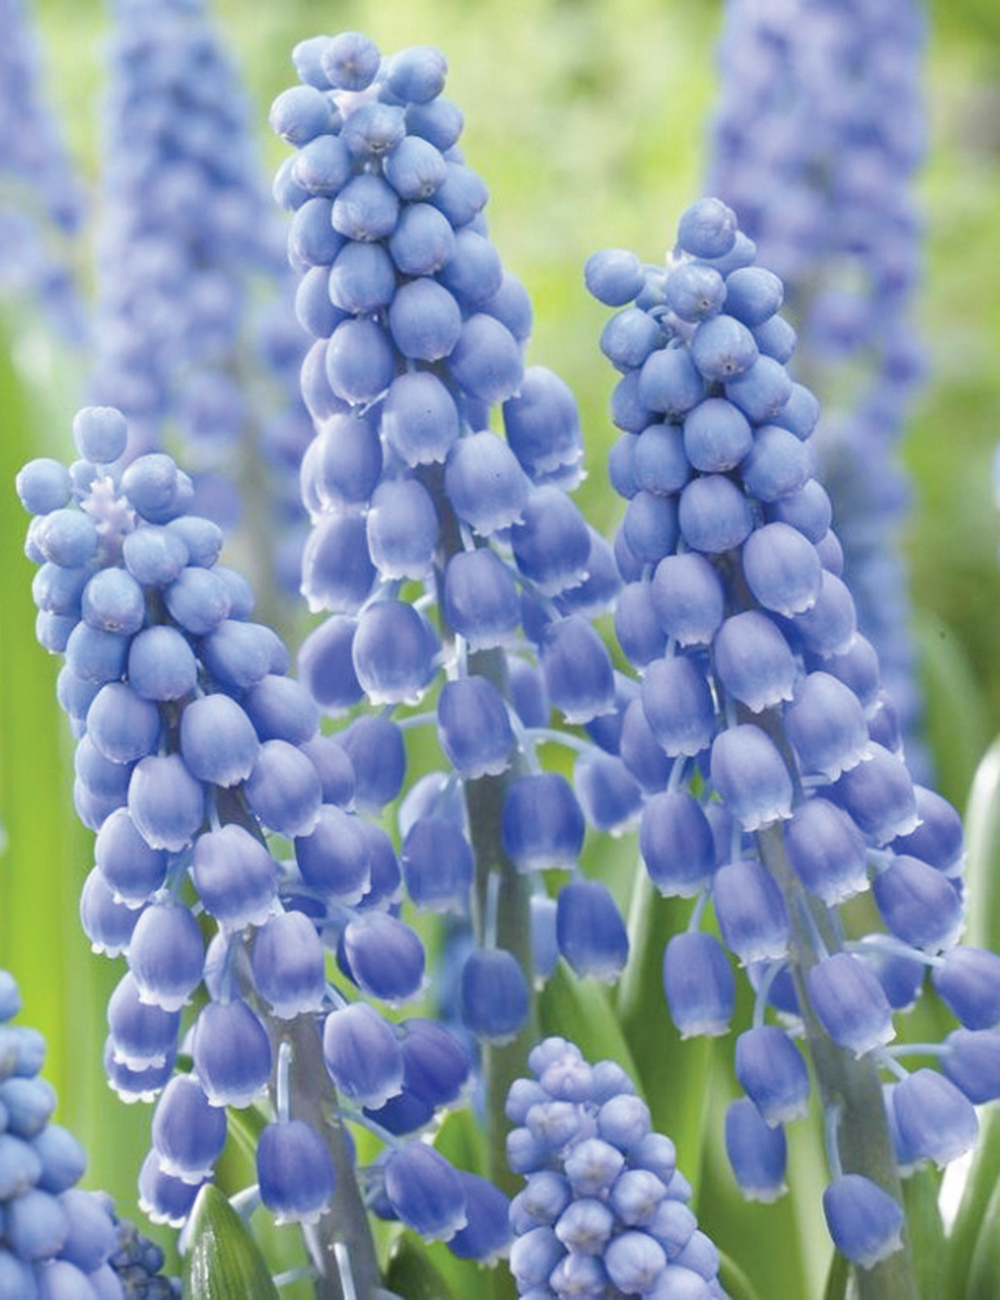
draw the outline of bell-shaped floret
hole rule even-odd
[[[510,857],[519,871],[526,872],[557,866],[574,866],[582,848],[585,832],[584,816],[569,783],[558,773],[541,773],[514,779],[507,790],[503,809],[501,835],[504,852]]]
[[[264,844],[240,825],[232,823],[201,835],[196,842],[192,859],[192,876],[205,907],[225,930],[239,930],[250,924],[259,925],[267,918],[277,892],[278,880],[277,865]]]
[[[102,825],[95,842],[95,862],[98,870],[116,900],[131,908],[140,908],[163,883],[166,873],[168,855],[165,850],[150,848],[137,829],[127,809],[120,808],[112,812]]]
[[[834,787],[835,796],[863,833],[881,847],[899,836],[910,834],[917,826],[919,821],[913,783],[906,765],[899,757],[877,744],[872,743],[870,758],[842,775]]]
[[[714,671],[727,692],[755,713],[783,701],[791,700],[798,671],[791,649],[781,631],[767,615],[757,610],[750,610],[728,617],[716,633],[713,649]]]
[[[362,812],[379,811],[387,803],[396,798],[402,788],[406,769],[406,755],[401,731],[395,722],[382,714],[360,716],[337,737],[350,758],[355,774],[355,790],[357,806]]]
[[[122,764],[134,762],[156,751],[161,733],[159,710],[153,701],[140,697],[127,682],[109,682],[101,687],[87,711],[87,733],[95,747],[109,761]]]
[[[559,893],[557,905],[557,939],[559,950],[578,977],[591,976],[608,981],[616,980],[628,957],[628,940],[624,922],[607,887],[600,882],[578,879],[564,886]]]
[[[843,772],[855,766],[867,756],[869,745],[868,728],[860,702],[850,689],[836,678],[824,672],[811,672],[798,683],[792,703],[785,708],[784,715],[788,738],[796,752],[802,772],[806,774],[820,773],[832,782]]]
[[[295,856],[302,876],[307,884],[345,905],[354,905],[362,898],[370,883],[370,852],[359,818],[339,807],[324,803],[321,807],[316,825],[308,834],[295,838]]]
[[[210,1104],[202,1086],[193,1075],[178,1074],[173,1077],[158,1101],[152,1120],[151,1131],[153,1146],[158,1156],[161,1171],[186,1183],[197,1184],[210,1174],[225,1144],[227,1126],[225,1109]]]
[[[861,832],[844,810],[825,799],[811,797],[796,808],[791,819],[785,826],[785,845],[791,865],[806,888],[832,907],[867,888],[867,849]]]
[[[175,1228],[182,1227],[193,1206],[200,1186],[204,1179],[196,1182],[187,1182],[180,1178],[169,1174],[163,1169],[161,1159],[157,1151],[153,1149],[148,1154],[140,1170],[138,1183],[139,1207],[155,1224],[166,1224]],[[214,1112],[224,1116],[225,1112]]]
[[[448,624],[454,632],[464,637],[472,651],[491,648],[507,642],[520,622],[520,604],[513,574],[494,552],[486,547],[460,552],[449,559],[445,572],[444,593],[444,613]]]
[[[872,891],[881,916],[890,932],[909,946],[931,952],[936,952],[953,947],[961,934],[964,924],[962,901],[949,879],[921,859],[898,853],[887,868],[876,876],[872,883]]]
[[[137,829],[151,848],[176,851],[186,847],[194,838],[203,822],[205,797],[203,786],[190,772],[179,754],[145,757],[134,767],[128,789],[128,810]]]
[[[236,694],[246,690],[271,672],[286,672],[289,660],[287,649],[274,631],[262,624],[227,619],[200,642],[201,659],[208,674],[223,690]]]
[[[319,777],[313,764],[299,748],[286,741],[275,739],[262,744],[253,768],[243,787],[248,804],[263,825],[280,834],[289,837],[308,835],[316,827],[322,802],[322,791]]]
[[[382,405],[380,428],[388,444],[409,467],[443,461],[459,437],[459,419],[454,400],[441,380],[431,372],[419,370],[399,375],[392,383]]]
[[[914,788],[920,825],[908,835],[898,837],[890,846],[897,852],[905,853],[925,861],[948,877],[961,876],[964,860],[964,852],[962,820],[955,808],[942,796],[922,785],[915,784]]]
[[[691,550],[708,554],[721,554],[741,545],[752,531],[753,523],[749,502],[740,489],[726,475],[708,474],[696,478],[687,484],[681,493],[678,511],[680,531],[686,544]]]
[[[661,626],[653,603],[651,583],[639,581],[626,585],[615,600],[614,615],[615,633],[619,644],[627,659],[636,667],[643,668],[662,657],[666,648],[666,636]]]
[[[715,866],[714,844],[711,829],[700,804],[691,794],[679,791],[667,791],[653,795],[646,803],[641,816],[639,842],[643,861],[657,889],[666,896],[692,897],[700,891],[710,878]]]
[[[794,616],[793,627],[806,649],[823,658],[842,653],[849,648],[857,632],[857,619],[853,596],[844,582],[831,571],[822,570],[819,590],[815,603],[805,611]]]
[[[755,598],[766,609],[787,616],[798,614],[813,607],[819,596],[822,578],[822,567],[814,546],[796,529],[787,524],[774,522],[755,529],[747,539],[742,552],[742,569],[748,585]]]
[[[449,820],[439,817],[424,817],[415,821],[406,834],[401,850],[400,861],[408,894],[417,907],[438,911],[454,911],[461,914],[466,911],[474,873],[474,860],[472,848],[461,827]]]
[[[789,939],[789,922],[781,889],[770,872],[755,859],[749,858],[725,864],[716,871],[712,884],[712,896],[718,924],[724,943],[738,958],[743,966],[754,961],[779,959],[787,955]]]
[[[158,904],[146,908],[140,915],[128,948],[128,963],[143,1001],[155,1004],[167,1011],[175,1011],[185,1003],[202,978],[204,962],[204,948],[198,924],[187,908],[178,905]]]
[[[416,1142],[394,1149],[384,1164],[385,1192],[390,1205],[399,1219],[428,1241],[448,1240],[467,1223],[464,1190],[457,1172],[443,1156],[425,1143]]]
[[[180,733],[181,754],[189,770],[198,780],[230,788],[246,779],[252,770],[260,749],[260,740],[253,724],[242,706],[226,694],[218,693],[203,696],[190,702],[181,714]]]
[[[742,1033],[737,1040],[735,1056],[736,1077],[765,1121],[772,1126],[803,1116],[808,1112],[809,1080],[808,1072],[802,1054],[785,1032],[775,1026],[759,1025]]]
[[[614,675],[612,663],[606,647],[592,624],[577,614],[547,624],[540,650],[540,665],[550,700],[563,714],[568,723],[585,723],[599,715],[612,712],[614,708]]]
[[[859,1057],[891,1040],[895,1033],[890,1005],[878,979],[864,962],[844,951],[819,960],[807,973],[807,992],[814,1011],[822,1026],[833,1041]]]
[[[439,646],[431,626],[412,605],[398,600],[383,600],[370,605],[360,615],[352,646],[352,659],[359,682],[373,704],[419,702],[430,680]]]
[[[895,1086],[892,1092],[892,1105],[897,1125],[907,1148],[919,1158],[929,1159],[941,1167],[974,1147],[978,1134],[978,1122],[973,1103],[948,1077],[933,1069],[923,1068],[913,1072]]]
[[[774,503],[787,500],[806,486],[815,470],[815,457],[811,448],[790,431],[775,424],[766,424],[755,430],[754,445],[740,466],[740,474],[745,488],[752,496],[765,503]]]
[[[710,769],[712,783],[729,812],[739,821],[744,831],[754,831],[771,822],[791,816],[792,785],[787,767],[775,744],[763,730],[751,724],[739,724],[718,734],[712,745]]]
[[[334,613],[355,614],[364,603],[376,578],[376,572],[368,550],[365,519],[359,515],[332,512],[323,515],[310,532],[303,551],[301,590],[312,612],[327,610]]]
[[[404,1072],[403,1081],[407,1091],[420,1100],[434,1107],[450,1104],[459,1098],[470,1077],[471,1061],[466,1049],[455,1035],[437,1021],[421,1019],[410,1019],[401,1023],[403,1034],[400,1040]]]
[[[560,488],[550,485],[543,485],[533,490],[525,504],[521,519],[511,527],[510,539],[516,564],[520,572],[544,594],[553,595],[578,584],[584,579],[591,546],[590,535],[582,515],[570,497]]]
[[[372,410],[359,415],[354,410],[333,416],[323,423],[303,457],[300,473],[301,497],[312,515],[319,516],[323,511],[365,505],[378,483],[383,466],[382,446],[379,438],[377,413]]]
[[[168,1011],[154,1004],[141,1002],[139,986],[131,972],[126,972],[113,992],[108,1002],[107,1015],[115,1056],[132,1069],[142,1069],[163,1064],[175,1048],[180,1024],[180,1010]]]
[[[946,1036],[940,1060],[941,1072],[976,1105],[1000,1098],[1000,1034],[991,1029],[973,1030],[961,1028]]]
[[[256,990],[279,1019],[294,1019],[298,1014],[320,1010],[325,994],[325,967],[323,946],[312,921],[301,912],[289,911],[272,916],[255,933],[252,957],[253,980]]]
[[[378,1108],[401,1090],[403,1079],[403,1058],[398,1040],[391,1026],[367,1003],[357,1002],[332,1012],[326,1017],[323,1033],[323,1054],[327,1070],[339,1090],[347,1097],[363,1106]]]
[[[467,779],[474,779],[486,775],[497,775],[508,768],[515,741],[506,703],[491,682],[480,676],[467,676],[446,682],[440,692],[437,709],[438,735],[446,754],[460,775]]]
[[[464,321],[457,341],[449,356],[450,369],[459,386],[468,396],[490,404],[506,400],[519,390],[524,370],[520,347],[508,329],[494,316],[481,312],[470,316]],[[440,206],[448,183],[447,179],[433,197],[434,206]]]
[[[272,1054],[266,1029],[245,1001],[237,999],[230,1002],[210,1002],[200,1012],[193,1031],[192,1052],[195,1069],[211,1105],[241,1107],[249,1105],[266,1086],[270,1075]]]
[[[280,739],[298,746],[315,737],[319,722],[319,711],[316,703],[301,683],[285,675],[269,673],[246,692],[240,701],[261,742]]]
[[[623,538],[631,553],[640,564],[655,564],[675,550],[678,539],[678,505],[675,497],[659,495],[640,488],[630,498],[619,534]]]
[[[382,912],[366,912],[349,921],[342,935],[337,957],[348,976],[366,993],[391,1003],[401,1002],[417,995],[423,987],[425,960],[423,945],[417,933],[396,917]]]
[[[622,833],[634,820],[642,806],[642,789],[619,757],[597,751],[591,756],[578,758],[574,765],[573,776],[573,787],[589,823],[598,829],[607,830],[613,835]]]
[[[316,1132],[304,1121],[293,1119],[267,1124],[261,1132],[258,1141],[256,1160],[261,1199],[278,1224],[291,1222],[314,1223],[327,1207],[335,1185],[334,1167],[329,1152]]]
[[[711,743],[716,727],[715,708],[707,678],[703,670],[688,656],[680,654],[649,663],[641,685],[642,706],[651,730],[668,757],[697,754]]]
[[[932,967],[931,976],[937,993],[965,1028],[972,1030],[990,1029],[1000,1025],[1000,956],[990,950],[969,946],[956,946],[946,953],[940,963]]]
[[[823,1193],[823,1206],[828,1228],[838,1251],[861,1268],[870,1268],[902,1248],[903,1211],[900,1205],[873,1181],[860,1174],[846,1174],[835,1179]]]
[[[624,1294],[646,1294],[655,1290],[663,1276],[666,1266],[666,1254],[657,1241],[646,1232],[633,1230],[620,1233],[613,1239],[604,1253],[603,1261],[612,1282]]]
[[[374,491],[366,520],[368,546],[373,562],[383,578],[394,580],[403,578],[420,579],[427,575],[432,567],[438,532],[437,514],[430,494],[416,479],[402,478],[381,483]]]
[[[480,1263],[490,1264],[509,1249],[511,1235],[509,1216],[510,1203],[507,1196],[489,1180],[460,1170],[456,1170],[464,1197],[467,1223],[453,1234],[448,1243],[450,1251],[459,1258],[475,1260]]]
[[[485,536],[514,524],[521,518],[528,501],[531,484],[508,445],[493,433],[485,430],[459,438],[449,453],[445,473],[445,489],[456,514],[478,534]]]
[[[683,646],[709,643],[722,623],[724,614],[724,595],[721,581],[714,567],[703,556],[690,552],[679,555],[667,555],[658,563],[651,585],[653,607],[663,632]]]
[[[537,483],[563,471],[574,468],[581,461],[583,448],[578,408],[574,394],[560,377],[544,366],[531,366],[526,369],[518,392],[503,403],[503,421],[508,443],[527,474]]]
[[[683,1039],[692,1036],[718,1036],[726,1033],[735,1008],[735,979],[727,956],[719,941],[712,935],[695,931],[689,931],[672,937],[666,947],[663,962],[663,981],[671,1016]]]
[[[334,615],[318,626],[305,638],[299,648],[297,660],[299,679],[322,710],[327,714],[336,715],[345,711],[361,700],[363,692],[354,671],[352,656],[352,643],[357,621],[342,615]]]
[[[784,1181],[787,1164],[787,1144],[783,1127],[779,1125],[769,1126],[749,1096],[732,1102],[726,1113],[725,1128],[725,1141],[728,1158],[740,1190],[747,1199],[768,1202],[778,1198],[787,1189]]]
[[[463,1023],[478,1037],[494,1043],[502,1043],[512,1040],[526,1023],[529,1006],[529,992],[521,966],[513,954],[504,949],[474,949],[467,957],[462,968],[461,983],[461,1013]]]

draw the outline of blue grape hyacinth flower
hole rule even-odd
[[[691,1188],[677,1169],[674,1142],[652,1129],[649,1110],[623,1069],[611,1060],[589,1065],[575,1045],[560,1037],[549,1037],[532,1048],[528,1060],[533,1077],[517,1079],[507,1097],[507,1114],[515,1125],[508,1138],[509,1166],[527,1181],[511,1203],[510,1218],[514,1235],[509,1264],[520,1294],[534,1298],[616,1294],[708,1300],[725,1295],[718,1280],[719,1253],[701,1230],[689,1205]]]
[[[273,1113],[258,1150],[259,1197],[278,1220],[302,1222],[330,1245],[350,1242],[359,1276],[365,1276],[362,1180],[337,1109],[376,1132],[400,1157],[441,1109],[461,1101],[471,1062],[448,1030],[394,1024],[385,1008],[413,999],[423,989],[424,949],[416,932],[395,913],[403,875],[392,841],[356,810],[357,774],[393,766],[395,729],[379,730],[350,746],[319,732],[319,709],[304,687],[288,675],[289,651],[270,626],[252,621],[254,594],[245,579],[219,563],[222,529],[192,510],[192,482],[166,453],[149,453],[121,466],[128,424],[114,408],[83,408],[73,425],[80,458],[72,472],[45,458],[25,465],[16,482],[21,501],[33,516],[26,550],[41,567],[34,586],[41,643],[65,657],[58,688],[77,738],[75,804],[95,836],[95,863],[81,897],[81,919],[95,949],[126,958],[127,968],[109,1003],[105,1062],[110,1083],[125,1100],[153,1100],[152,1148],[139,1177],[140,1205],[153,1221],[182,1225],[225,1146],[228,1109],[267,1104]],[[398,1216],[422,1231],[422,1216],[400,1204]],[[434,1231],[442,1237],[459,1228],[459,1213]],[[495,1234],[484,1232],[483,1254],[496,1253]],[[176,1070],[182,1044],[192,1068]],[[476,1234],[461,1247],[469,1254],[478,1250]],[[368,786],[369,799],[380,798],[376,777]]]
[[[639,846],[652,883],[663,895],[696,898],[689,929],[668,941],[663,978],[671,1014],[682,1034],[725,1034],[736,1005],[728,952],[748,971],[757,995],[752,1028],[739,1042],[736,1070],[747,1093],[727,1120],[727,1143],[737,1180],[748,1195],[767,1198],[783,1189],[785,1123],[808,1107],[809,1078],[797,1048],[768,1017],[782,1012],[804,1027],[825,1097],[844,1091],[823,1069],[857,1069],[880,1150],[841,1149],[843,1116],[831,1113],[831,1168],[892,1188],[895,1171],[878,1078],[896,1078],[901,1114],[917,1112],[915,1160],[949,1159],[975,1142],[976,1126],[967,1097],[952,1093],[942,1046],[939,1069],[909,1074],[900,1062],[906,1048],[890,1048],[896,1011],[913,1003],[928,969],[961,1009],[965,1028],[996,1029],[992,1003],[1000,984],[990,958],[957,946],[963,927],[961,823],[948,802],[913,781],[873,645],[862,635],[811,442],[820,405],[786,368],[793,341],[778,348],[782,281],[756,263],[756,248],[724,201],[708,197],[686,211],[666,266],[646,266],[621,249],[593,255],[584,274],[592,293],[618,311],[602,334],[601,347],[620,374],[610,405],[621,434],[609,460],[612,482],[627,503],[614,548],[630,600],[615,629],[641,680],[621,712],[620,757],[643,789]],[[839,905],[867,891],[879,918],[875,934],[857,935]],[[926,1140],[928,1125],[946,1134],[939,1145]],[[905,990],[895,980],[898,963],[906,965]],[[965,1078],[960,1047],[956,1054],[955,1078]],[[703,927],[712,915],[719,937]]]
[[[783,281],[787,319],[766,315],[767,301],[755,272],[739,273],[727,283],[727,302],[739,295],[740,310],[796,357],[827,408],[815,439],[825,486],[833,501],[845,566],[861,629],[878,650],[882,677],[907,741],[910,767],[924,779],[928,762],[921,737],[922,704],[909,631],[910,604],[898,533],[909,490],[895,451],[925,366],[910,314],[920,274],[920,222],[914,182],[926,150],[926,117],[921,86],[928,17],[914,0],[896,0],[881,6],[825,0],[798,0],[779,9],[762,8],[749,0],[730,0],[717,50],[721,76],[705,188],[731,206],[771,272],[770,288]]]
[[[180,1280],[163,1277],[164,1252],[141,1236],[132,1223],[117,1218],[110,1196],[78,1187],[88,1161],[83,1147],[69,1131],[50,1120],[57,1106],[55,1093],[41,1075],[45,1054],[45,1038],[35,1030],[13,1022],[20,1009],[20,995],[13,975],[0,969],[0,1108],[5,1122],[0,1137],[0,1216],[4,1225],[0,1241],[0,1293],[8,1300],[35,1300],[39,1296],[99,1297],[103,1300],[123,1300],[140,1295],[153,1300],[179,1300]]]
[[[509,1042],[524,1028],[530,1011],[527,895],[548,867],[578,872],[586,825],[621,830],[638,814],[636,784],[616,759],[585,738],[567,737],[582,752],[573,783],[542,771],[535,753],[554,706],[567,724],[585,725],[613,711],[616,683],[609,654],[590,619],[607,608],[620,584],[609,546],[587,526],[569,494],[581,479],[582,439],[576,401],[565,383],[545,366],[524,364],[532,310],[522,285],[504,267],[486,225],[487,188],[461,153],[462,113],[444,96],[447,63],[439,51],[418,47],[385,57],[359,32],[301,43],[292,57],[301,82],[278,95],[271,110],[271,126],[295,151],[277,172],[274,197],[290,214],[288,258],[300,278],[296,302],[300,322],[312,340],[301,374],[303,396],[317,431],[301,462],[301,489],[313,527],[303,555],[302,594],[325,621],[308,634],[299,654],[300,675],[324,712],[338,718],[362,703],[377,707],[382,730],[433,722],[446,764],[441,780],[457,781],[467,804],[455,813],[444,797],[429,799],[401,832],[404,883],[417,907],[473,915],[479,943],[461,980],[464,1025],[487,1042]],[[625,926],[609,894],[584,891],[582,878],[562,906],[555,936],[560,953],[577,972],[615,979],[626,957]],[[480,811],[491,799],[498,802],[502,842],[494,843],[496,815]],[[344,734],[375,726],[375,716],[362,714]],[[519,920],[498,923],[498,912],[517,906]],[[427,698],[434,714],[407,714]]]

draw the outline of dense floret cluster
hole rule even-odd
[[[742,229],[756,241],[762,261],[785,281],[787,312],[800,333],[796,364],[823,399],[825,414],[816,437],[824,484],[832,498],[860,628],[878,650],[882,676],[898,712],[911,766],[926,762],[920,740],[921,704],[909,627],[909,601],[898,533],[909,490],[895,454],[914,390],[924,368],[908,315],[920,268],[920,227],[912,179],[924,155],[926,130],[920,83],[928,17],[915,0],[797,0],[778,6],[735,0],[728,5],[718,51],[721,84],[706,188],[734,208]]]
[[[280,94],[270,113],[273,128],[298,150],[279,171],[274,194],[293,213],[288,254],[299,275],[298,317],[313,339],[302,373],[303,394],[319,429],[302,462],[301,489],[314,526],[304,552],[302,590],[312,610],[331,614],[302,644],[300,675],[324,711],[335,716],[365,699],[384,711],[353,725],[393,732],[392,712],[417,704],[434,687],[437,737],[452,770],[427,778],[404,812],[402,862],[407,891],[419,907],[465,912],[475,883],[484,914],[490,911],[487,881],[556,866],[576,870],[587,823],[619,827],[637,812],[639,790],[625,773],[606,774],[599,750],[587,744],[574,789],[562,775],[541,772],[533,753],[554,705],[569,723],[587,723],[614,708],[615,683],[610,658],[589,617],[607,606],[619,584],[609,546],[586,524],[568,494],[581,477],[582,442],[576,403],[566,385],[546,367],[523,365],[532,314],[524,288],[503,266],[485,224],[486,187],[458,150],[463,114],[443,95],[446,60],[434,49],[415,47],[385,59],[366,36],[348,33],[302,42],[292,55],[302,83]],[[487,917],[461,974],[465,1024],[483,1039],[507,1041],[524,1025],[530,1007],[523,958],[490,941],[497,927]],[[577,877],[560,892],[555,920],[557,949],[578,973],[613,977],[625,962],[625,927],[605,885]],[[466,790],[497,777],[502,784],[501,843],[484,850],[460,800],[447,798],[456,778]],[[498,405],[506,437],[489,428]]]
[[[748,1195],[768,1199],[784,1189],[784,1122],[806,1111],[809,1083],[802,1055],[784,1028],[763,1022],[768,1006],[799,1023],[806,997],[805,1027],[850,1055],[873,1057],[900,1076],[886,1091],[902,1166],[951,1159],[975,1140],[974,1096],[963,1090],[961,1056],[972,1048],[960,1030],[943,1049],[942,1070],[903,1071],[883,1048],[894,1035],[893,1015],[918,997],[927,969],[965,1029],[997,1040],[1000,958],[956,945],[963,928],[962,834],[959,816],[938,794],[914,784],[904,761],[892,703],[881,687],[877,656],[857,627],[827,494],[817,480],[809,439],[819,414],[817,399],[786,371],[795,336],[781,315],[782,281],[755,263],[755,249],[724,202],[705,198],[681,217],[676,250],[665,267],[646,266],[621,250],[595,254],[586,265],[587,285],[602,302],[622,309],[605,327],[600,347],[622,374],[612,397],[612,417],[623,432],[611,455],[611,479],[628,502],[615,550],[627,584],[616,610],[616,631],[642,678],[622,718],[619,756],[647,792],[639,827],[642,860],[660,893],[698,899],[688,931],[671,938],[664,957],[665,989],[673,1018],[683,1035],[726,1033],[735,1008],[735,982],[726,950],[746,968],[758,992],[754,1026],[739,1038],[735,1068],[748,1098],[734,1104],[727,1126],[727,1148],[738,1180]],[[885,930],[853,939],[838,905],[869,888]],[[705,925],[710,902],[719,937]]]
[[[253,117],[235,65],[199,0],[123,0],[115,4],[110,56],[110,88],[104,108],[102,215],[97,254],[97,349],[90,389],[93,402],[114,405],[126,415],[131,433],[124,459],[179,444],[196,490],[195,509],[229,529],[243,521],[242,543],[256,571],[259,586],[295,588],[304,521],[297,490],[297,467],[313,431],[298,391],[298,371],[304,349],[292,309],[292,283],[283,254],[281,224],[271,204],[251,127]],[[269,515],[280,540],[265,546],[259,522]]]
[[[26,550],[40,566],[34,586],[41,643],[65,657],[57,691],[77,734],[75,803],[83,822],[96,832],[95,865],[83,888],[80,917],[96,951],[125,955],[129,967],[109,1002],[105,1063],[111,1085],[125,1100],[158,1098],[152,1125],[153,1148],[140,1175],[140,1203],[153,1220],[181,1225],[226,1143],[226,1107],[246,1107],[270,1087],[276,1118],[261,1135],[258,1166],[262,1199],[279,1219],[314,1220],[326,1206],[334,1185],[333,1139],[298,1117],[298,1058],[325,1060],[325,1079],[304,1082],[319,1116],[335,1085],[346,1105],[390,1134],[416,1132],[462,1093],[470,1063],[448,1031],[417,1019],[393,1026],[365,1001],[351,1002],[326,979],[327,948],[359,995],[396,1005],[422,989],[425,956],[419,936],[389,909],[400,892],[400,866],[388,835],[354,812],[356,750],[318,733],[319,710],[302,686],[288,676],[289,652],[271,628],[252,621],[253,593],[243,578],[216,562],[223,538],[217,525],[188,511],[192,483],[165,453],[149,453],[116,471],[128,435],[124,417],[113,408],[84,408],[73,425],[80,459],[71,469],[47,459],[32,461],[18,475],[18,492],[33,517]],[[194,1062],[190,1073],[173,1073],[183,1034]],[[187,1024],[184,1008],[203,985],[208,997]],[[406,1197],[396,1198],[389,1185],[389,1209],[409,1223]],[[411,1158],[402,1143],[386,1162],[386,1175]],[[449,1217],[437,1235],[456,1229]]]
[[[63,336],[76,344],[82,343],[86,334],[85,316],[71,269],[66,237],[78,234],[84,215],[83,192],[43,93],[41,52],[26,0],[1,0],[0,27],[5,36],[0,51],[0,282],[21,294],[38,298]]]
[[[85,1150],[70,1132],[50,1119],[56,1107],[56,1094],[41,1075],[45,1054],[45,1040],[37,1030],[11,1023],[22,1005],[16,983],[8,972],[0,970],[0,1294],[7,1300],[34,1300],[38,1297],[98,1297],[102,1300],[168,1300],[179,1295],[179,1285],[162,1275],[163,1252],[138,1235],[133,1225],[117,1220],[110,1197],[77,1187],[86,1166]]]
[[[516,1080],[508,1093],[507,1114],[514,1124],[507,1141],[509,1166],[527,1182],[511,1203],[511,1222],[515,1235],[509,1262],[520,1295],[536,1300],[562,1300],[582,1296],[647,1296],[657,1300],[712,1300],[725,1295],[718,1281],[719,1254],[690,1209],[691,1186],[677,1168],[674,1142],[652,1129],[649,1110],[624,1070],[610,1059],[589,1065],[575,1044],[551,1036],[533,1048],[527,1061],[534,1077]]]

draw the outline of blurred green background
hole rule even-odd
[[[244,70],[259,126],[262,160],[270,173],[286,153],[266,128],[267,105],[294,78],[288,53],[304,37],[352,28],[368,32],[387,53],[409,44],[437,44],[451,64],[447,93],[465,111],[465,155],[490,186],[489,223],[506,265],[523,279],[534,300],[535,328],[527,359],[554,367],[574,387],[583,408],[589,475],[578,496],[592,524],[609,533],[619,517],[619,502],[607,489],[603,460],[614,434],[605,410],[614,375],[595,347],[606,313],[583,290],[581,268],[588,254],[606,245],[632,248],[650,262],[663,256],[680,212],[700,191],[709,119],[715,94],[713,52],[722,5],[704,0],[390,0],[323,5],[302,0],[218,0],[213,12]],[[1000,578],[991,460],[1000,434],[1000,9],[993,0],[942,0],[932,5],[927,87],[932,145],[919,187],[927,234],[925,282],[915,311],[928,355],[928,377],[901,451],[914,483],[906,540],[915,618],[928,694],[927,725],[943,791],[962,807],[977,760],[1000,727]],[[0,817],[7,834],[0,862],[0,962],[20,980],[29,1022],[50,1038],[49,1076],[62,1098],[58,1117],[84,1140],[92,1153],[91,1184],[107,1186],[127,1206],[146,1141],[148,1111],[122,1107],[106,1088],[100,1063],[106,997],[121,964],[91,957],[75,916],[79,888],[91,864],[90,836],[76,824],[69,797],[71,746],[52,694],[57,663],[34,643],[29,586],[32,569],[20,554],[26,520],[9,486],[17,466],[32,454],[72,455],[68,422],[82,398],[87,360],[67,354],[27,307],[0,303],[0,454],[3,470],[0,503]],[[41,0],[37,7],[51,98],[89,185],[96,185],[106,11],[92,0]]]

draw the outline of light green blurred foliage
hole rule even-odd
[[[593,250],[611,245],[632,248],[649,261],[661,258],[680,211],[699,193],[714,89],[713,47],[722,7],[704,0],[360,0],[320,5],[313,0],[218,0],[214,12],[242,65],[256,108],[262,160],[272,170],[287,152],[266,127],[267,104],[295,79],[288,54],[300,38],[352,28],[368,32],[388,54],[408,44],[437,44],[451,63],[447,94],[465,111],[465,155],[491,188],[486,217],[506,265],[523,279],[533,298],[536,322],[527,360],[551,365],[572,385],[582,404],[589,476],[577,497],[593,525],[610,534],[622,510],[606,483],[605,454],[615,435],[605,408],[615,376],[596,348],[606,312],[584,293],[581,265]],[[927,350],[928,375],[901,454],[913,477],[913,509],[905,532],[914,604],[934,685],[928,717],[944,790],[962,805],[974,761],[1000,727],[999,516],[993,502],[992,459],[1000,428],[1000,14],[993,0],[936,3],[928,69],[931,148],[921,187],[927,237],[925,282],[917,313]],[[31,1002],[24,1020],[41,1028],[51,1041],[53,1081],[63,1097],[59,1118],[76,1130],[92,1152],[91,1184],[109,1186],[127,1211],[149,1111],[122,1108],[104,1086],[100,1063],[105,998],[122,965],[89,955],[76,918],[78,890],[90,866],[90,834],[79,829],[68,801],[68,732],[51,699],[54,664],[30,639],[29,566],[15,553],[26,521],[9,487],[17,456],[72,453],[68,422],[85,395],[86,360],[64,355],[40,322],[11,307],[5,313],[10,357],[25,391],[3,385],[2,596],[0,607],[0,817],[11,839],[0,857],[0,965],[13,964]],[[40,0],[38,7],[53,97],[63,116],[68,141],[96,197],[107,9],[93,0]],[[776,1281],[761,1264],[753,1280],[774,1295]],[[615,851],[616,865],[635,851],[625,841]],[[767,1232],[766,1211],[751,1221]]]

